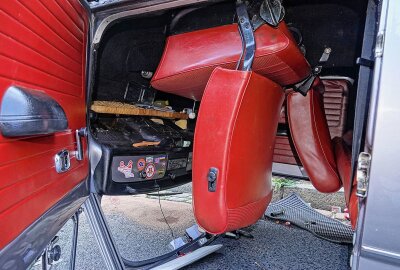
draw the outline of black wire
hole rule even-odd
[[[175,239],[174,233],[173,231],[167,220],[162,208],[160,196],[160,187],[155,179],[155,184],[158,188],[157,193],[158,191],[158,198],[159,206],[165,222],[167,225],[170,231],[172,238],[173,242]]]

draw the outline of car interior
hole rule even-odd
[[[393,232],[395,212],[395,142],[395,101],[391,101],[396,82],[393,74],[398,33],[391,29],[398,23],[393,18],[398,2],[370,0],[86,0],[32,1],[15,0],[0,2],[2,29],[0,39],[0,170],[0,252],[0,269],[23,269],[40,264],[44,270],[60,261],[59,235],[72,232],[70,269],[75,269],[78,242],[79,223],[79,215],[84,212],[107,269],[179,269],[215,252],[220,261],[208,258],[206,268],[221,268],[221,260],[232,260],[228,266],[242,268],[236,261],[266,269],[253,263],[258,260],[283,259],[275,269],[290,268],[289,261],[299,269],[324,268],[329,259],[334,269],[361,268],[360,260],[390,264],[397,253],[396,238],[388,240]],[[321,208],[303,193],[306,189],[321,202]],[[85,238],[83,243],[90,247],[93,239]],[[114,237],[124,243],[118,250]],[[246,238],[238,245],[230,239]],[[92,259],[99,263],[95,253],[88,252]],[[70,218],[72,227],[63,227]],[[217,252],[223,245],[227,252]]]
[[[356,60],[361,54],[368,1],[324,0],[290,0],[278,1],[254,1],[238,4],[232,0],[198,4],[120,19],[106,29],[95,52],[94,77],[89,98],[90,145],[98,154],[91,158],[91,167],[96,191],[103,195],[135,195],[172,188],[193,181],[193,208],[197,223],[206,231],[213,234],[220,234],[251,225],[264,213],[272,197],[271,174],[308,179],[319,193],[334,193],[343,187],[352,227],[356,227],[358,204],[355,190],[347,188],[356,184],[351,169],[351,157],[359,67]]]

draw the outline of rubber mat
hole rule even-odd
[[[265,213],[266,216],[270,218],[284,221],[288,221],[312,233],[316,236],[334,243],[344,243],[348,244],[352,242],[354,232],[351,227],[331,218],[327,217],[313,209],[295,193],[293,193],[288,196],[276,202],[270,204]]]

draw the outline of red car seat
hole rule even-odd
[[[200,100],[211,73],[218,66],[234,70],[242,52],[242,43],[237,24],[232,24],[175,35],[168,37],[162,58],[156,71],[151,81],[151,85],[156,89],[196,100]],[[310,75],[310,67],[297,45],[285,23],[281,22],[276,29],[267,25],[263,25],[255,31],[256,50],[252,70],[267,77],[282,86],[298,83]]]
[[[201,104],[195,131],[193,165],[193,197],[194,213],[198,224],[210,233],[218,234],[244,227],[254,223],[262,216],[272,198],[271,171],[274,142],[280,111],[284,98],[284,91],[279,85],[262,76],[250,71],[240,71],[216,68],[213,72],[207,84]]]
[[[343,184],[345,190],[346,202],[350,213],[350,217],[353,227],[355,226],[358,212],[357,203],[357,198],[355,194],[355,188],[351,194],[347,189],[351,176],[351,151],[342,138],[337,137],[332,140],[330,136],[325,113],[324,111],[322,95],[323,86],[318,79],[312,89],[308,92],[306,97],[296,92],[289,93],[287,97],[287,111],[289,127],[292,139],[298,156],[314,187],[321,192],[329,193],[338,191]],[[353,181],[354,186],[357,183]]]

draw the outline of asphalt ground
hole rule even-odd
[[[326,269],[348,269],[349,253],[349,247],[345,245],[334,244],[318,238],[308,232],[291,225],[277,224],[273,221],[261,220],[252,227],[253,239],[242,238],[238,240],[223,238],[218,239],[215,243],[223,243],[223,248],[219,251],[186,268],[187,269]],[[122,256],[131,260],[141,260],[153,257],[170,251],[169,243],[173,237],[161,213],[158,200],[142,196],[103,197],[102,207],[115,241]],[[86,220],[84,212],[80,217],[80,222],[76,263],[76,269],[106,269],[96,242]],[[182,236],[186,228],[194,224],[194,219],[191,205],[187,203],[162,200],[161,205],[175,237]],[[53,269],[69,269],[69,258],[72,230],[72,222],[68,222],[58,235],[60,239],[58,243],[62,248],[62,261],[54,266]],[[187,192],[187,187],[181,187],[179,191]]]

